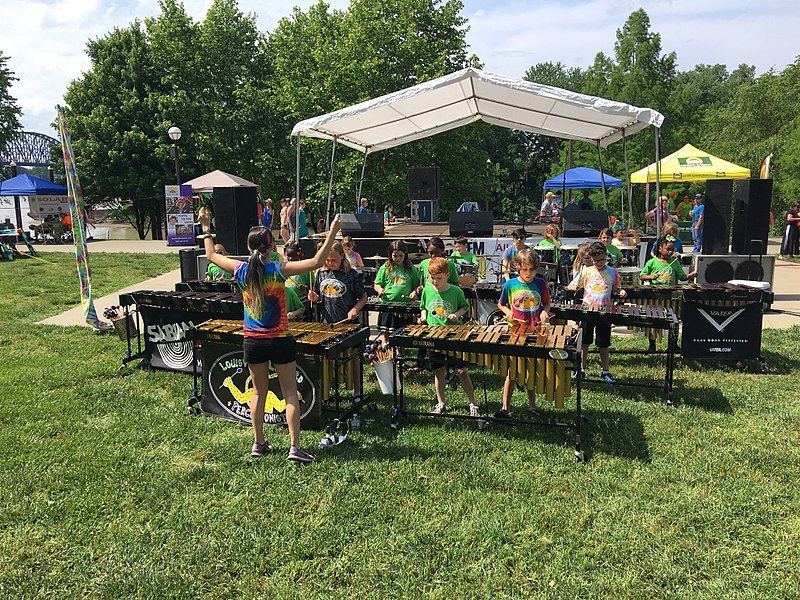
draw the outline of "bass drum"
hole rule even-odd
[[[458,263],[456,266],[458,274],[458,285],[462,287],[468,287],[474,285],[477,281],[478,265],[467,263]]]
[[[494,325],[505,321],[505,315],[500,311],[495,302],[487,300],[477,300],[477,319],[480,324],[485,325]]]

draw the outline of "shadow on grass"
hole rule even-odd
[[[707,372],[717,371],[725,373],[739,373],[762,374],[760,363],[756,360],[724,361],[683,359],[682,367],[693,370]],[[795,373],[800,367],[800,361],[789,355],[763,350],[762,355],[765,360],[771,374],[784,375]]]
[[[684,404],[713,412],[732,414],[733,410],[728,400],[718,388],[694,387],[685,385],[685,379],[675,379],[673,383],[674,401],[677,405]],[[665,403],[665,396],[662,389],[630,386],[611,386],[606,384],[593,382],[586,382],[593,390],[602,391],[609,395],[613,395],[623,400],[659,404]],[[642,383],[653,384],[653,379]]]
[[[647,462],[651,460],[642,422],[637,416],[621,411],[592,409],[582,411],[584,419],[582,426],[582,447],[587,459],[595,452]],[[490,423],[485,431],[487,435],[522,440],[534,441],[572,448],[575,442],[575,430],[566,428],[534,423],[529,424],[507,424],[498,421]],[[401,426],[412,426],[416,423],[438,420],[443,428],[452,428],[477,427],[473,421],[440,417],[402,416]],[[540,409],[542,421],[566,423],[574,422],[574,411],[569,410],[563,411]],[[428,409],[421,406],[417,398],[409,398],[406,406],[407,410]],[[512,410],[512,418],[528,419],[521,409]]]

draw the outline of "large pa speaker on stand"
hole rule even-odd
[[[601,210],[570,210],[561,212],[562,226],[562,235],[565,237],[595,237],[599,235],[602,230],[609,227],[609,216],[607,211]]]
[[[254,185],[246,187],[217,187],[213,188],[212,202],[216,235],[216,243],[222,244],[229,255],[249,255],[250,253],[247,247],[247,237],[251,228],[258,225],[257,200],[257,189]]]
[[[738,181],[736,186],[735,205],[733,224],[732,251],[738,254],[765,253],[767,247],[773,183],[771,179],[750,179]]]
[[[733,180],[729,179],[707,180],[704,204],[704,212],[702,230],[702,253],[709,255],[723,255],[728,253],[730,237],[730,214],[733,192]]]
[[[420,168],[413,168],[408,171],[409,201],[425,201],[438,200],[440,197],[440,171],[438,167],[424,167]]]

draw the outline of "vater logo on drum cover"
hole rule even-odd
[[[723,322],[719,323],[713,315],[715,314],[727,314],[727,311],[707,311],[707,310],[698,308],[698,311],[717,331],[722,332],[733,321],[741,314],[744,312],[744,308],[730,314]]]

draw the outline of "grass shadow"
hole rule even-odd
[[[723,361],[684,359],[681,366],[693,370],[706,372],[715,371],[726,373],[739,373],[762,374],[760,363],[754,359],[731,361]],[[800,361],[788,355],[762,349],[762,354],[771,374],[782,375],[787,375],[795,373],[800,369]]]
[[[684,404],[712,412],[727,414],[734,414],[730,403],[723,393],[717,388],[695,387],[685,385],[685,380],[676,378],[673,383],[674,397],[673,401],[678,405]],[[665,404],[665,397],[662,389],[628,386],[612,386],[600,383],[587,382],[594,390],[601,389],[607,394],[616,396],[625,400],[657,404]]]

